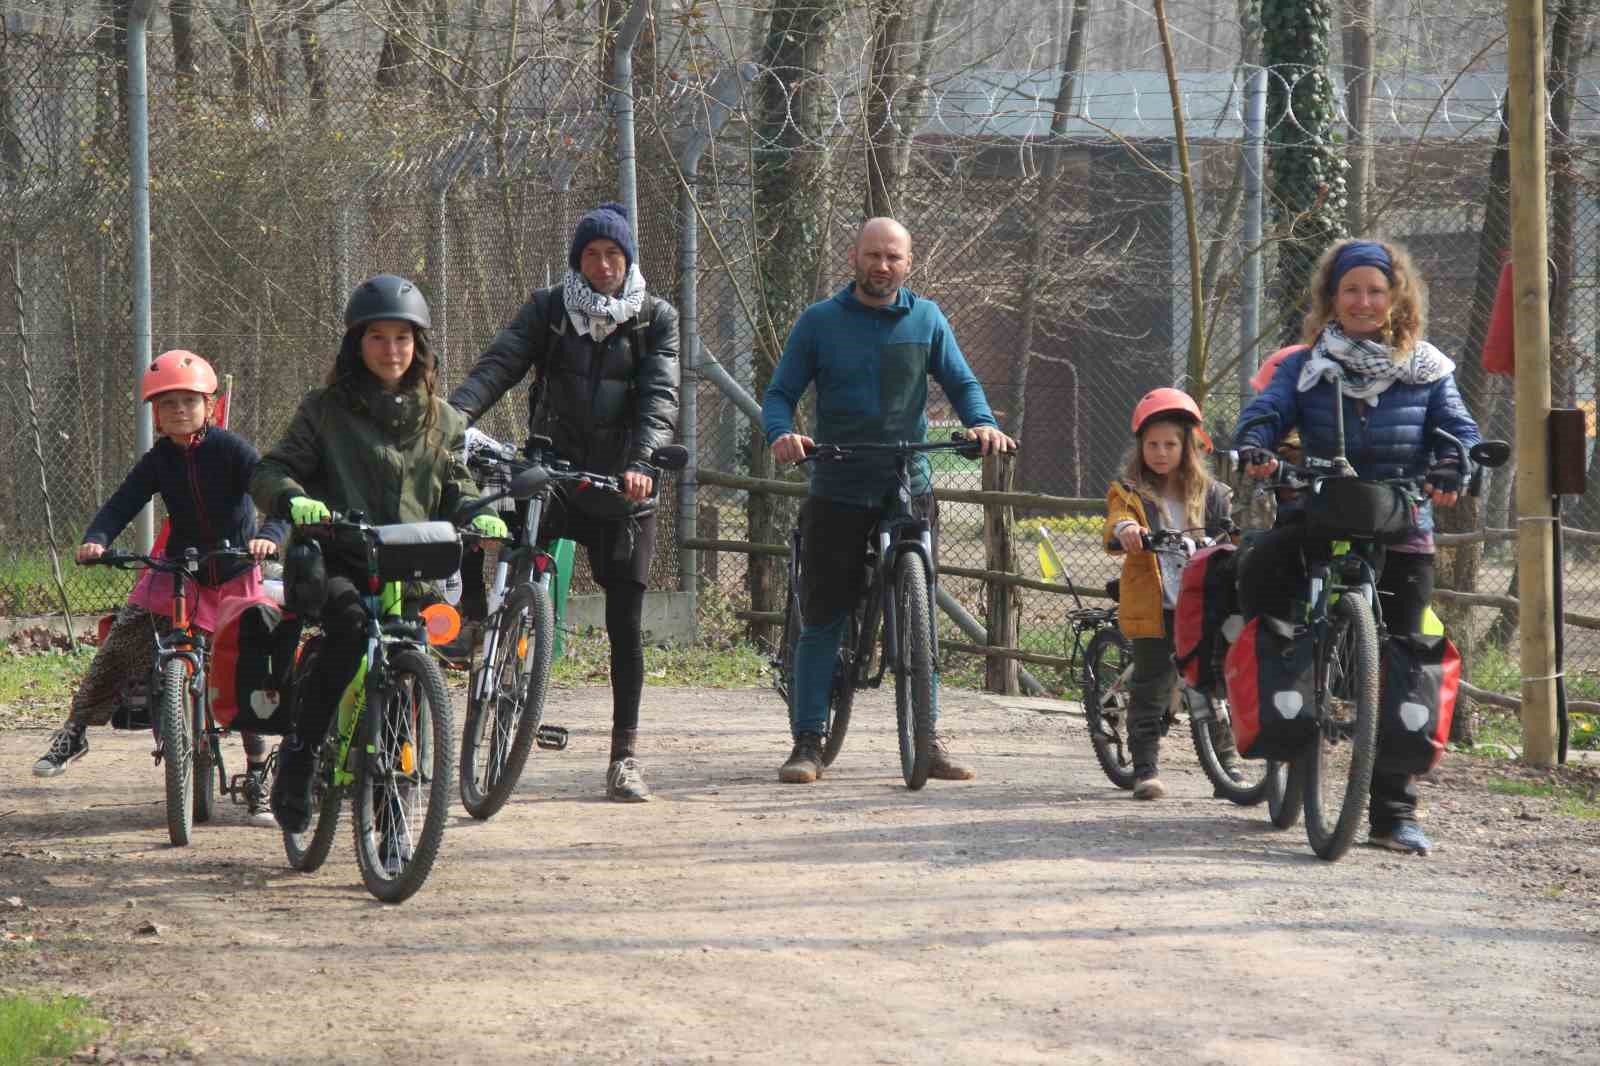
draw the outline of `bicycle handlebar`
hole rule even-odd
[[[477,454],[468,461],[470,466],[511,473],[511,484],[505,489],[463,502],[456,508],[455,521],[461,525],[492,504],[506,498],[527,499],[549,484],[572,484],[578,492],[596,489],[621,495],[624,491],[621,477],[574,469],[565,461],[554,457],[549,438],[533,437],[529,443],[530,457],[524,458],[502,445],[497,447],[481,443],[476,446]],[[651,499],[658,497],[665,473],[683,469],[687,464],[688,450],[680,445],[667,445],[653,450],[650,463],[640,464],[652,481]]]
[[[907,456],[918,453],[952,449],[968,459],[981,457],[981,441],[956,430],[949,441],[919,442],[903,441],[890,443],[886,442],[866,442],[850,444],[815,444],[797,463],[824,461],[844,461],[858,454],[894,454],[898,456]]]
[[[175,559],[163,556],[155,556],[118,549],[108,549],[99,556],[79,563],[84,566],[102,565],[120,569],[150,569],[166,573],[174,573],[180,570],[191,572],[197,571],[201,565],[216,560],[254,561],[254,555],[248,548],[237,548],[227,545],[204,553],[198,553],[196,549],[186,549],[183,557]]]

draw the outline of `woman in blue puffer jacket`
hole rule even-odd
[[[1271,448],[1297,427],[1307,455],[1330,458],[1338,454],[1335,402],[1343,403],[1346,455],[1360,477],[1374,479],[1425,476],[1430,500],[1421,506],[1416,531],[1406,542],[1388,547],[1378,583],[1384,624],[1391,633],[1418,633],[1432,593],[1434,564],[1433,507],[1454,505],[1460,488],[1461,456],[1433,430],[1442,428],[1470,447],[1480,440],[1479,430],[1463,403],[1453,377],[1454,363],[1425,339],[1426,288],[1407,252],[1394,244],[1368,240],[1346,240],[1331,246],[1320,259],[1311,284],[1311,308],[1304,321],[1304,348],[1282,359],[1265,389],[1241,413],[1240,426],[1259,416],[1272,415],[1276,422],[1234,434],[1239,447]],[[1239,592],[1247,613],[1289,614],[1288,598],[1299,587],[1281,579],[1286,567],[1296,567],[1302,541],[1291,502],[1280,511],[1280,527],[1264,537],[1253,564],[1242,567]],[[1416,823],[1417,790],[1411,775],[1374,771],[1369,807],[1370,843],[1409,853],[1426,854],[1431,844]],[[1264,462],[1247,466],[1247,474],[1262,479],[1276,470],[1276,460],[1264,455]],[[1342,374],[1342,386],[1328,379],[1330,369]]]

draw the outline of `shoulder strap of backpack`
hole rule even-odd
[[[634,318],[632,326],[629,331],[628,338],[634,363],[636,367],[642,359],[647,334],[652,324],[655,307],[654,297],[646,290],[639,311]]]

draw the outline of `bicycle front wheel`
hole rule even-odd
[[[1126,675],[1132,662],[1132,642],[1115,626],[1099,629],[1084,654],[1083,703],[1086,726],[1096,759],[1106,775],[1117,788],[1132,790],[1134,783],[1134,769],[1131,755],[1129,727],[1130,697]]]
[[[1295,772],[1293,764],[1268,760],[1266,772],[1266,797],[1271,825],[1280,829],[1292,828],[1299,820],[1303,809],[1304,791],[1302,776]]]
[[[554,623],[551,603],[543,586],[524,584],[511,593],[501,611],[494,636],[495,648],[482,668],[488,671],[486,688],[479,689],[479,678],[473,677],[460,758],[460,792],[464,807],[472,817],[482,820],[492,817],[508,801],[522,773],[541,724],[552,659]]]
[[[1214,795],[1242,806],[1254,806],[1266,799],[1270,785],[1268,764],[1258,760],[1248,761],[1235,757],[1234,767],[1242,776],[1237,780],[1230,775],[1218,752],[1219,741],[1231,746],[1233,729],[1226,700],[1214,699],[1192,693],[1187,698],[1196,701],[1190,708],[1190,728],[1199,763],[1214,788]]]
[[[907,787],[916,791],[924,786],[929,775],[934,709],[934,691],[931,608],[926,566],[921,556],[911,551],[904,551],[897,558],[895,570],[896,640],[896,714],[902,773]]]
[[[1303,761],[1306,829],[1311,848],[1322,860],[1339,860],[1351,846],[1367,804],[1375,755],[1379,693],[1379,671],[1375,621],[1367,599],[1348,591],[1330,606],[1330,627],[1317,659],[1322,682],[1323,704],[1318,710],[1318,735],[1309,746]]]
[[[358,760],[353,808],[357,858],[364,884],[375,897],[390,904],[404,901],[421,888],[436,858],[448,816],[453,750],[453,716],[448,694],[436,662],[417,647],[396,646],[388,665],[389,678],[363,712],[362,734],[365,748]]]
[[[171,843],[177,847],[190,843],[194,811],[194,763],[191,737],[193,702],[185,663],[179,659],[171,659],[162,668],[159,698],[157,702],[165,772],[166,815]]]

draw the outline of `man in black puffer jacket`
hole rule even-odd
[[[448,401],[474,422],[532,371],[536,379],[529,391],[530,433],[550,437],[558,453],[580,469],[619,476],[625,491],[623,498],[604,493],[572,494],[551,508],[540,539],[567,538],[585,544],[596,581],[605,589],[613,700],[613,723],[606,789],[611,800],[638,802],[650,797],[634,755],[643,675],[641,613],[655,543],[657,518],[648,461],[654,449],[671,443],[677,426],[679,377],[677,311],[666,301],[647,293],[625,207],[607,202],[580,218],[569,251],[569,269],[562,284],[534,292],[507,327],[502,328]],[[464,559],[468,614],[482,570]]]

